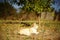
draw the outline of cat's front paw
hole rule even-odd
[[[39,32],[36,32],[37,35]]]

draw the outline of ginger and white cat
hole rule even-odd
[[[34,34],[38,34],[40,32],[37,31],[38,27],[38,26],[35,22],[31,28],[26,28],[19,30],[19,32],[17,33],[29,36],[30,35],[33,33]]]

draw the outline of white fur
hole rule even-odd
[[[37,31],[38,26],[35,22],[33,25],[33,27],[29,28],[22,29],[17,33],[29,36],[30,35],[33,33],[36,34],[40,33],[38,32]]]

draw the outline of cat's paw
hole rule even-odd
[[[39,34],[39,32],[36,32],[36,34]]]

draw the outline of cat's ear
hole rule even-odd
[[[36,25],[36,23],[33,23],[33,25]]]
[[[35,26],[34,25],[34,23],[32,23],[31,27]]]

